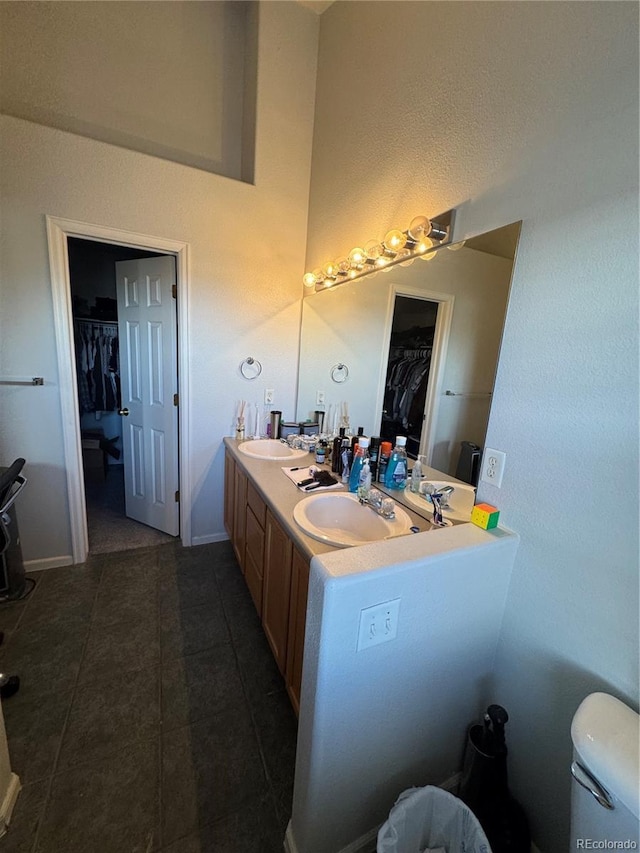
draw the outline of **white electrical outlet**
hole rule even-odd
[[[506,453],[499,451],[487,447],[484,452],[482,463],[481,480],[494,486],[500,488],[502,482],[506,460]]]
[[[316,405],[324,405],[325,403],[325,392],[323,391],[318,390],[316,394]]]
[[[265,389],[264,396],[264,402],[267,406],[273,404],[274,400],[274,389]]]
[[[361,610],[357,646],[357,651],[394,639],[397,633],[399,615],[400,599],[394,599]]]

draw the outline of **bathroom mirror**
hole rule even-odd
[[[425,454],[431,467],[450,476],[455,475],[462,440],[484,445],[515,256],[521,222],[467,239],[461,248],[441,248],[429,259],[417,258],[406,266],[400,264],[364,277],[305,296],[302,313],[297,420],[314,419],[315,410],[325,410],[325,425],[332,426],[339,418],[346,402],[351,430],[363,426],[367,435],[415,433],[408,443],[409,455]],[[335,384],[330,373],[336,364],[347,365],[348,380]]]

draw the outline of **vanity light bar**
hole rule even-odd
[[[404,231],[394,229],[388,232],[382,241],[371,240],[361,248],[354,248],[346,258],[341,258],[311,272],[304,273],[303,280],[305,287],[312,288],[316,291],[349,281],[399,263],[405,263],[419,257],[429,258],[434,256],[436,250],[451,243],[455,210],[450,210],[431,220],[424,216],[416,216]]]

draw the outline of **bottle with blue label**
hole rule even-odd
[[[369,438],[362,436],[358,436],[358,442],[355,446],[355,450],[349,477],[349,492],[356,493],[360,484],[361,474],[363,470],[363,464],[366,458],[368,461],[368,456]],[[370,478],[370,472],[367,464],[367,469]]]
[[[384,484],[386,488],[401,490],[405,488],[407,480],[407,473],[408,469],[406,449],[406,436],[396,436],[396,443],[386,468]]]

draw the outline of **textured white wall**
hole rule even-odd
[[[240,178],[243,113],[246,3],[232,2],[137,2],[43,3],[41,2],[0,3],[0,67],[3,83],[0,95],[0,110],[5,113],[234,177]]]
[[[606,689],[638,707],[638,7],[630,3],[519,3],[337,2],[322,16],[306,270],[421,213],[432,214],[458,207],[457,239],[523,218],[523,224],[487,438],[488,445],[507,452],[507,465],[502,490],[483,486],[479,496],[500,506],[502,522],[521,535],[497,656],[495,684],[469,713],[491,700],[504,704],[513,716],[508,728],[512,787],[529,812],[536,842],[543,851],[565,851],[568,845],[570,720],[582,697],[591,690]],[[354,723],[353,736],[374,738]],[[367,794],[354,791],[354,810]],[[399,775],[397,784],[419,782]]]
[[[256,182],[253,186],[13,118],[3,117],[0,134],[1,160],[2,233],[0,309],[0,362],[3,375],[44,375],[48,383],[43,388],[0,388],[0,459],[4,465],[20,454],[28,460],[29,485],[20,501],[19,517],[26,560],[53,559],[71,554],[45,222],[46,214],[189,242],[191,248],[190,367],[191,476],[194,486],[192,527],[196,542],[223,535],[222,509],[223,436],[229,434],[238,399],[261,401],[265,387],[274,388],[279,409],[292,414],[295,400],[301,279],[306,228],[318,20],[311,12],[291,3],[266,3],[260,12]],[[239,364],[249,354],[261,360],[264,368],[260,379],[250,384],[239,375]]]

